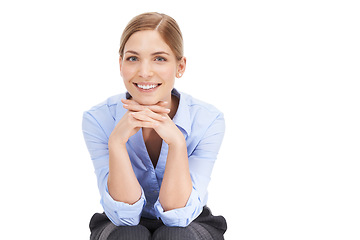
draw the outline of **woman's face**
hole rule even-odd
[[[179,73],[183,74],[186,64],[186,60],[184,57],[182,60],[178,61],[169,46],[163,40],[158,32],[153,30],[138,31],[132,35],[125,44],[123,58],[120,57],[120,72],[127,90],[135,101],[143,105],[152,105],[162,101],[171,102],[171,91],[174,86],[175,77]]]

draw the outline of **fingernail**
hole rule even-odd
[[[168,112],[172,111],[170,109],[166,109],[167,113]]]
[[[127,104],[123,104],[124,107],[127,107],[129,105]]]

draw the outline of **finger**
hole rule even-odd
[[[132,105],[124,104],[124,108],[134,112],[137,112],[149,110],[156,113],[166,113],[166,114],[170,112],[170,109],[165,108],[161,106],[155,105],[146,106],[140,105]]]
[[[159,126],[160,125],[158,121],[152,121],[154,120],[148,121],[138,120],[140,119],[135,118],[135,116],[131,116],[133,117],[133,125],[134,127],[138,127],[142,128],[140,127],[151,128],[155,128]]]
[[[159,126],[159,123],[155,122],[151,122],[137,121],[136,126],[140,128],[155,128]]]
[[[127,105],[140,105],[142,104],[140,104],[134,100],[126,99],[121,99],[121,102]],[[158,106],[166,107],[168,103],[167,101],[159,101],[158,103],[152,105],[159,105]],[[142,105],[143,106],[153,106],[151,105]]]
[[[166,108],[163,106],[155,105],[151,105],[153,106],[148,106],[149,109],[154,112],[159,113],[166,113],[166,114],[170,113],[171,110],[167,108]]]
[[[160,121],[164,121],[166,118],[167,120],[166,116],[161,115],[150,111],[143,111],[141,112],[132,112],[130,113],[134,118],[138,120],[151,122],[156,121],[156,122]]]
[[[151,123],[145,122],[141,122],[141,127],[144,128],[153,128],[154,129],[160,125],[157,123]]]
[[[127,105],[140,105],[140,104],[133,100],[127,99],[121,99],[121,102]]]
[[[166,107],[168,103],[167,101],[159,101],[156,105],[164,107]]]

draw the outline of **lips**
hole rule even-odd
[[[134,83],[135,86],[139,89],[145,91],[153,90],[160,86],[162,84],[156,83]]]

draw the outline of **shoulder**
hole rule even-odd
[[[195,118],[200,118],[198,117],[211,120],[210,119],[218,118],[219,116],[223,116],[223,114],[221,111],[211,104],[198,99],[190,95],[185,93],[181,93],[181,98],[183,98],[189,109],[190,114]]]
[[[219,147],[225,132],[225,122],[223,114],[221,111],[211,104],[195,98],[190,95],[185,93],[181,93],[179,109],[180,109],[181,119],[179,116],[178,126],[182,127],[185,131],[187,135],[186,139],[188,148],[188,152],[191,153],[199,146],[200,142],[209,146],[211,146],[215,149]]]
[[[121,99],[125,98],[125,93],[121,93],[123,94],[118,94],[110,97],[104,101],[101,102],[95,105],[88,110],[83,113],[85,114],[89,114],[95,117],[95,116],[102,115],[107,114],[105,115],[110,115],[115,118],[116,114],[116,110],[118,105],[121,104]]]
[[[110,110],[117,106],[121,101],[122,98],[125,98],[125,93],[121,93],[123,94],[118,94],[110,97],[103,101],[95,105],[85,112],[91,112],[93,113],[98,111],[102,111],[106,109]]]
[[[117,106],[121,106],[121,99],[125,98],[125,93],[123,93],[110,97],[104,101],[92,107],[88,110],[83,112],[83,130],[87,130],[102,129],[108,137],[109,136],[114,126],[115,121],[119,107]]]
[[[190,95],[185,93],[181,93],[180,98],[179,113],[182,117],[176,119],[180,126],[184,128],[188,134],[194,137],[202,137],[206,132],[210,131],[225,132],[225,122],[224,118],[223,113],[214,106],[213,105],[193,97]]]

